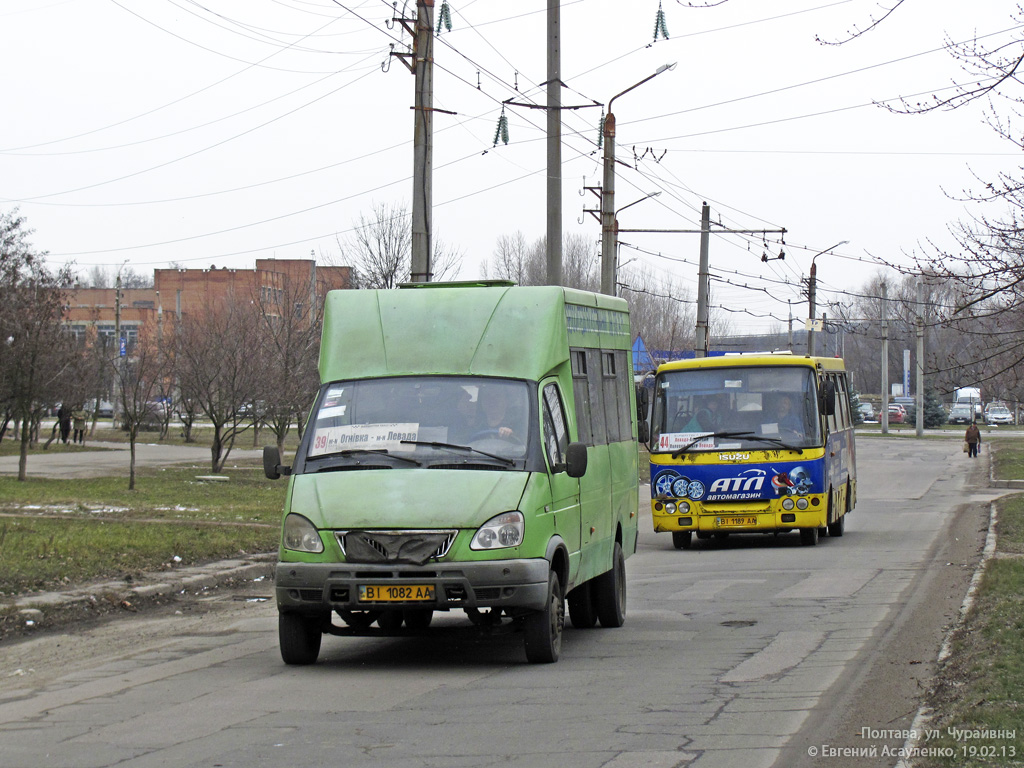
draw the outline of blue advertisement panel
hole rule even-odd
[[[815,493],[823,493],[825,489],[824,459],[817,459],[809,461],[771,462],[750,464],[666,465],[651,464],[651,485],[653,498],[689,499],[703,503],[768,500],[789,496],[800,496]]]

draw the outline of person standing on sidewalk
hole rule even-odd
[[[73,428],[73,443],[84,445],[85,431],[87,418],[87,414],[82,405],[78,405],[72,412]]]
[[[976,422],[972,422],[965,432],[965,441],[968,447],[968,454],[969,458],[973,458],[977,457],[981,440],[981,434]]]

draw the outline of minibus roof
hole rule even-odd
[[[382,376],[430,374],[483,375],[538,380],[568,361],[569,346],[630,350],[631,346],[627,304],[624,299],[555,286],[519,287],[504,283],[462,283],[458,284],[414,284],[398,289],[330,291],[326,296],[319,372],[323,382]]]

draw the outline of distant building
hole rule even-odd
[[[249,297],[283,313],[287,311],[306,316],[310,307],[317,308],[328,290],[353,288],[351,267],[319,266],[312,260],[258,259],[254,270],[243,270],[211,267],[207,269],[155,269],[153,289],[121,289],[120,334],[128,348],[133,347],[143,328],[157,329],[161,323],[223,303],[233,296],[236,300]],[[117,313],[117,291],[113,288],[85,288],[77,286],[67,292],[69,309],[66,321],[74,335],[84,340],[94,328],[99,339],[112,342],[116,335]]]

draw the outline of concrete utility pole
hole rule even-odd
[[[915,397],[916,413],[915,425],[916,429],[916,436],[921,437],[924,433],[924,320],[923,316],[924,310],[924,288],[923,281],[917,280],[917,313],[915,321],[917,342],[916,377],[916,393]]]
[[[663,229],[620,229],[615,225],[614,230],[616,235],[620,233],[701,234],[696,331],[695,357],[706,357],[709,350],[709,303],[710,299],[709,246],[711,228],[710,209],[706,201],[702,205],[701,230]],[[769,233],[785,236],[787,229],[722,229],[713,230],[717,233],[728,234],[759,234],[763,236]]]
[[[615,177],[615,119],[612,108],[615,100],[664,72],[675,69],[676,63],[662,65],[652,74],[612,97],[608,103],[607,111],[602,130],[602,136],[604,144],[601,217],[602,229],[601,272],[601,292],[610,295],[616,295],[615,239],[616,241],[614,197]]]
[[[433,10],[434,0],[417,0],[417,18],[415,30],[414,57],[414,71],[416,80],[414,114],[414,170],[412,216],[412,244],[410,281],[415,282],[426,282],[432,279],[431,253],[432,215],[432,188],[433,46]]]
[[[118,427],[121,408],[121,380],[122,368],[121,345],[121,292],[122,282],[119,268],[115,284],[115,343],[114,347],[115,361],[115,368],[113,400],[113,427]]]
[[[880,310],[882,345],[881,376],[881,409],[880,418],[882,434],[888,434],[889,421],[888,416],[889,393],[888,362],[889,355],[887,295],[887,285],[883,282],[881,286],[881,301]]]
[[[548,285],[562,285],[562,199],[561,144],[560,17],[560,0],[548,0],[547,31],[547,183],[546,195],[547,199],[546,256]]]
[[[698,282],[697,309],[696,316],[695,357],[701,358],[707,357],[709,350],[709,297],[710,293],[709,276],[710,207],[707,203],[703,201],[702,206]]]

